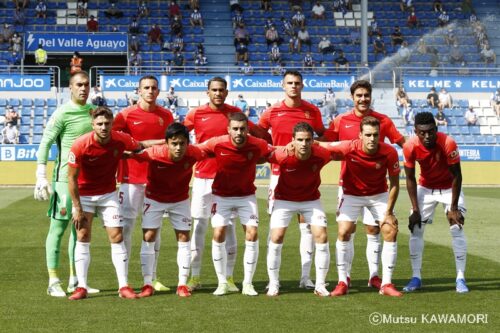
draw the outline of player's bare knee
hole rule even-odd
[[[284,240],[285,232],[285,230],[281,228],[276,228],[278,229],[272,229],[271,232],[271,241],[276,244],[282,244]]]
[[[146,242],[154,242],[156,239],[156,235],[157,229],[143,229],[143,240]]]
[[[349,241],[352,233],[355,227],[355,224],[351,222],[340,222],[338,226],[338,240],[343,241]]]
[[[215,227],[213,231],[213,240],[219,243],[221,243],[225,241],[225,231],[226,227]]]
[[[110,242],[114,244],[119,243],[123,241],[123,237],[122,228],[107,228],[108,238]]]
[[[371,225],[365,225],[365,229],[367,234],[372,235],[378,235],[380,232],[380,227]]]
[[[178,242],[189,242],[190,240],[190,236],[189,231],[184,231],[176,230],[176,237]]]
[[[255,227],[247,226],[246,231],[246,239],[247,241],[251,241],[253,242],[257,240],[258,238],[258,231],[257,227]]]
[[[397,236],[398,232],[397,227],[394,226],[389,224],[384,224],[381,229],[384,241],[393,242],[394,242],[397,240]]]

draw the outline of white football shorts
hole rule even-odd
[[[120,216],[135,220],[139,215],[141,213],[144,200],[144,196],[145,192],[146,184],[134,184],[122,183],[119,188],[118,197],[119,202]]]
[[[270,229],[277,228],[284,228],[288,227],[291,219],[297,213],[304,216],[305,223],[321,227],[327,227],[327,220],[326,215],[322,206],[321,202],[318,198],[317,200],[297,202],[282,200],[275,200],[270,222]]]
[[[369,196],[357,196],[342,194],[342,196],[339,200],[339,204],[337,210],[337,222],[355,222],[360,214],[362,213],[364,208],[368,209],[374,220],[370,221],[362,221],[366,225],[379,226],[378,222],[383,220],[387,208],[388,192],[378,194]]]
[[[370,211],[365,207],[363,210],[362,219],[363,223],[367,225],[376,225],[374,218]],[[337,211],[343,195],[343,187],[341,186],[339,186],[338,190],[337,207]],[[355,221],[354,219],[354,223],[358,222],[357,221],[357,216]]]
[[[230,224],[230,220],[235,214],[240,217],[240,222],[242,225],[258,227],[259,222],[257,200],[255,195],[252,195],[240,197],[222,197],[215,195],[213,195],[214,201],[212,207],[212,216],[211,223],[213,228],[226,226]]]
[[[105,227],[123,227],[123,223],[120,218],[118,206],[118,200],[116,191],[101,195],[87,196],[80,196],[80,199],[83,211],[88,213],[92,213],[96,215],[102,219]]]
[[[279,177],[279,175],[277,175],[271,174],[268,192],[268,214],[272,214],[274,204],[275,200],[275,189],[278,183]]]
[[[161,227],[164,213],[168,213],[170,222],[175,230],[188,231],[191,229],[191,225],[190,204],[188,199],[174,203],[162,203],[146,197],[144,200],[142,216],[142,229],[157,229]]]
[[[440,202],[444,209],[445,215],[450,209],[452,198],[452,189],[431,189],[418,185],[417,188],[417,199],[422,221],[427,221],[430,225],[434,217],[435,209]],[[464,196],[463,192],[461,191],[459,196],[458,207],[462,213],[465,218],[466,210]]]

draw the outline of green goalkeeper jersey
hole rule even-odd
[[[92,131],[92,119],[90,113],[95,107],[91,104],[87,104],[83,106],[74,103],[71,101],[57,108],[57,109],[50,118],[44,131],[43,136],[37,154],[37,164],[46,164],[48,159],[49,152],[52,144],[56,143],[58,150],[55,161],[55,165],[52,182],[67,182],[67,160],[70,149],[73,143],[77,138],[86,133]]]

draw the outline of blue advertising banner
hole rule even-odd
[[[271,76],[257,75],[249,76],[231,75],[230,89],[237,91],[282,91],[282,76]],[[350,86],[355,80],[354,76],[347,75],[325,76],[304,75],[303,80],[305,90],[310,91],[319,91],[324,92],[327,88],[331,88],[335,91],[339,91],[348,90]]]
[[[25,40],[25,48],[26,52],[34,52],[40,43],[47,52],[72,53],[76,51],[86,53],[92,53],[96,52],[103,53],[120,53],[127,52],[128,48],[128,39],[127,34],[123,33],[45,33],[27,32]]]
[[[167,76],[167,89],[174,87],[176,91],[207,91],[208,81],[214,76],[210,75],[202,75],[196,76]],[[230,81],[230,76],[223,76],[229,83]],[[227,89],[231,89],[230,87]]]
[[[50,91],[51,87],[51,81],[49,75],[28,75],[10,74],[8,75],[0,74],[0,91]]]
[[[480,77],[449,76],[440,77],[436,77],[405,75],[404,78],[404,87],[407,92],[428,92],[431,87],[435,87],[439,92],[439,89],[444,88],[450,92],[487,92],[491,93],[500,88],[500,77],[496,76]]]
[[[38,159],[36,154],[39,146],[37,145],[25,144],[23,145],[4,145],[0,146],[0,161],[35,161]],[[57,149],[56,145],[52,145],[51,149],[49,152],[48,160],[54,160],[57,155]]]
[[[474,145],[476,146],[459,146],[459,151],[460,157],[462,162],[473,161],[500,161],[500,146]],[[403,161],[403,157],[402,150],[399,146],[393,145],[397,150],[400,161]]]
[[[138,83],[141,76],[135,76],[131,75],[127,76],[122,76],[100,75],[100,83],[103,91],[131,91],[135,88],[138,87]]]

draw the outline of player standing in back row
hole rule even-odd
[[[285,93],[284,100],[272,106],[263,112],[259,120],[259,126],[266,130],[271,130],[273,146],[285,146],[292,141],[292,136],[293,130],[296,124],[302,122],[308,123],[319,137],[325,131],[320,110],[315,106],[301,98],[301,94],[304,87],[301,73],[293,70],[287,70],[283,77],[283,89]],[[299,224],[301,236],[300,245],[301,265],[302,269],[299,287],[310,289],[314,289],[315,285],[310,278],[310,273],[312,262],[312,257],[314,250],[314,242],[309,224],[302,221],[303,220],[299,215]],[[269,188],[269,204],[268,213],[271,214],[274,202],[274,190],[278,182],[280,171],[279,165],[273,164]]]
[[[461,189],[462,177],[459,152],[455,141],[445,134],[439,133],[432,113],[423,111],[415,116],[415,136],[405,143],[403,150],[405,165],[407,188],[412,207],[412,212],[409,218],[409,226],[411,233],[409,244],[412,269],[412,277],[408,284],[402,290],[406,292],[411,292],[422,288],[421,278],[422,258],[424,246],[423,236],[426,225],[431,224],[436,207],[440,202],[443,206],[449,223],[457,274],[456,279],[456,292],[461,293],[469,292],[464,275],[466,264],[467,246],[463,228],[466,210],[463,193]],[[416,161],[420,166],[420,174],[418,185],[415,176]]]

